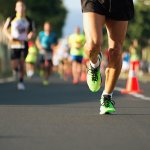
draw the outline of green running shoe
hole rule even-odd
[[[43,80],[43,85],[46,86],[50,85],[49,84],[48,80],[43,79],[45,80]]]
[[[100,108],[100,113],[101,115],[105,114],[109,114],[115,112],[116,110],[114,106],[115,102],[111,100],[111,96],[109,95],[104,95],[100,100],[101,105]]]
[[[90,64],[89,67],[87,71],[87,83],[89,88],[92,92],[96,92],[100,89],[102,81],[100,70],[100,66],[99,64],[99,67],[95,68],[93,68]],[[98,57],[100,63],[101,63],[102,56],[101,53]]]

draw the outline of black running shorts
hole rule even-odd
[[[38,57],[39,60],[40,65],[41,64],[45,64],[43,63],[48,62],[50,64],[52,64],[52,59],[51,58],[45,59],[45,55],[41,54],[39,54],[39,59]]]
[[[17,49],[15,48],[11,49],[11,60],[18,59],[23,59],[21,58],[25,59],[27,57],[28,51],[28,44],[29,43],[25,42],[25,48],[21,49],[23,48]]]
[[[134,16],[134,9],[133,0],[81,0],[82,10],[83,13],[88,12],[92,12],[102,15],[104,15],[106,18],[107,19],[122,21],[126,21],[132,19]]]

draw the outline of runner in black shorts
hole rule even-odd
[[[11,60],[20,59],[22,56],[24,60],[25,59],[28,53],[28,42],[26,41],[25,40],[23,46],[24,44],[24,48],[11,48],[11,57],[10,55],[11,59]],[[16,41],[17,41],[17,40],[16,39]]]
[[[11,54],[12,66],[16,75],[17,74],[19,73],[19,81],[17,85],[18,90],[24,90],[25,88],[23,80],[24,80],[24,76],[25,70],[24,72],[25,66],[24,68],[25,60],[25,59],[28,53],[28,43],[27,41],[31,39],[33,36],[34,32],[34,28],[33,23],[31,19],[25,15],[25,4],[21,0],[16,2],[16,6],[15,11],[16,9],[16,14],[13,16],[8,18],[4,26],[4,32],[10,41]]]
[[[89,87],[92,92],[96,92],[100,89],[102,81],[101,78],[100,69],[100,65],[102,57],[101,53],[102,35],[102,29],[104,25],[106,26],[108,37],[109,57],[108,61],[108,65],[105,72],[106,77],[105,80],[105,86],[104,90],[100,99],[100,114],[104,114],[111,113],[116,111],[112,99],[112,94],[120,73],[122,65],[122,48],[123,44],[126,34],[128,24],[128,20],[132,19],[134,15],[134,11],[133,0],[81,0],[82,9],[83,15],[83,22],[86,39],[85,47],[85,51],[87,55],[88,55],[90,60],[90,64],[88,68],[87,77],[87,83]]]

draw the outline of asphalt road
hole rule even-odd
[[[114,91],[114,99],[116,103],[117,112],[112,115],[107,115],[99,116],[99,105],[98,101],[103,88],[99,93],[91,93],[88,89],[86,84],[81,84],[74,86],[69,82],[64,82],[56,77],[52,77],[50,85],[44,88],[39,80],[34,79],[26,83],[27,91],[17,91],[15,82],[0,84],[0,150],[111,150],[150,150],[150,101],[135,97],[131,95],[121,95],[119,91]],[[150,83],[142,83],[141,87],[145,96],[150,97]],[[125,82],[120,80],[116,86],[123,87]]]

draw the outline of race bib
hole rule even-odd
[[[14,49],[21,49],[25,48],[25,44],[24,41],[22,41],[14,40],[10,42],[10,47]]]

